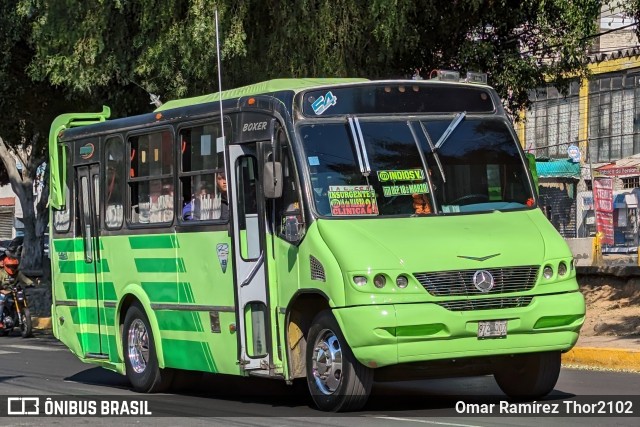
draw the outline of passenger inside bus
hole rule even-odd
[[[214,201],[213,207],[214,213],[214,218],[218,218],[226,221],[229,217],[229,209],[227,195],[227,185],[226,178],[224,173],[218,173],[216,179],[216,185],[218,190],[218,194]]]

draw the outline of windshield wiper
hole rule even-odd
[[[465,117],[467,112],[462,112],[457,114],[442,135],[435,145],[435,149],[439,149],[445,141],[451,134]]]
[[[443,182],[446,183],[446,179],[443,167],[440,160],[435,147],[429,134],[426,128],[422,122],[419,122],[422,130],[425,136],[430,147],[435,160],[438,166]]]

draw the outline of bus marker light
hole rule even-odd
[[[363,276],[354,276],[353,279],[354,283],[359,286],[363,286],[367,284],[367,277]]]
[[[163,115],[162,117],[162,113],[157,113],[155,117],[157,119],[155,120],[159,120],[162,119]]]
[[[229,329],[230,333],[235,333],[236,331],[236,327],[235,323],[231,323],[230,325],[229,323]]]
[[[567,272],[568,271],[566,263],[563,261],[561,261],[558,267],[558,273],[560,276],[564,276]]]
[[[249,98],[247,102],[248,105],[254,105],[256,101],[255,102],[255,98],[251,97],[253,98]]]
[[[466,77],[466,82],[471,83],[482,84],[486,85],[488,81],[487,79],[487,75],[486,73],[474,72],[467,72]]]
[[[396,284],[398,287],[403,289],[407,287],[408,285],[408,281],[407,277],[403,275],[399,275],[396,280]]]

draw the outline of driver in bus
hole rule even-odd
[[[430,214],[433,212],[431,206],[428,193],[423,193],[421,194],[417,193],[412,194],[413,202],[413,207],[415,211],[415,214]],[[429,167],[428,172],[430,178],[431,176],[431,170]],[[432,184],[434,192],[436,187]],[[418,167],[421,169],[423,167]]]

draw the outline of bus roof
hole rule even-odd
[[[302,79],[275,79],[237,88],[211,94],[188,98],[168,101],[154,111],[162,111],[197,104],[212,102],[240,97],[271,93],[286,90],[292,90],[297,92],[304,89],[331,85],[362,82],[368,81],[368,79],[358,78],[306,78]]]

